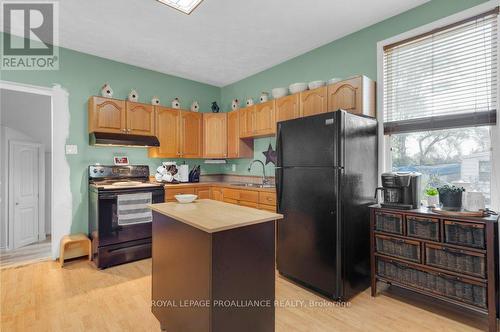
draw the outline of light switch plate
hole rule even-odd
[[[67,155],[74,155],[78,154],[78,149],[77,145],[66,145],[65,147],[65,151]]]
[[[235,172],[236,170],[236,165],[234,164],[232,164],[232,171]]]

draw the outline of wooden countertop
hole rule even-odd
[[[238,186],[233,183],[221,182],[200,182],[196,183],[182,183],[174,184],[168,183],[164,184],[165,189],[171,188],[175,189],[179,188],[200,187],[223,187],[235,189],[246,190],[256,191],[271,192],[273,193],[277,191],[275,187],[269,188],[260,188],[256,187]]]
[[[209,233],[213,233],[275,220],[283,219],[283,215],[266,211],[208,199],[200,199],[192,203],[184,204],[173,202],[148,205],[152,210]]]

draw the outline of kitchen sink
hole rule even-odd
[[[233,183],[230,185],[235,186],[244,187],[261,188],[275,188],[275,185],[269,184],[264,184],[246,183]]]

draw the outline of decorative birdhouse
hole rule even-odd
[[[193,103],[191,105],[191,111],[194,112],[198,112],[199,110],[199,103],[197,101],[193,101]]]
[[[171,103],[172,108],[176,109],[180,109],[180,101],[178,97],[177,97],[173,99]]]
[[[134,89],[132,89],[129,94],[128,97],[128,101],[135,102],[139,101],[138,100],[138,94],[136,90]]]
[[[111,87],[108,83],[105,83],[101,88],[101,96],[104,97],[112,98],[113,94],[113,91]]]

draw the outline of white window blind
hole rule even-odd
[[[497,41],[498,37],[497,22],[498,9],[413,38],[384,47],[384,125],[385,133],[405,132],[491,124],[496,123],[497,93],[498,84],[497,79]]]

